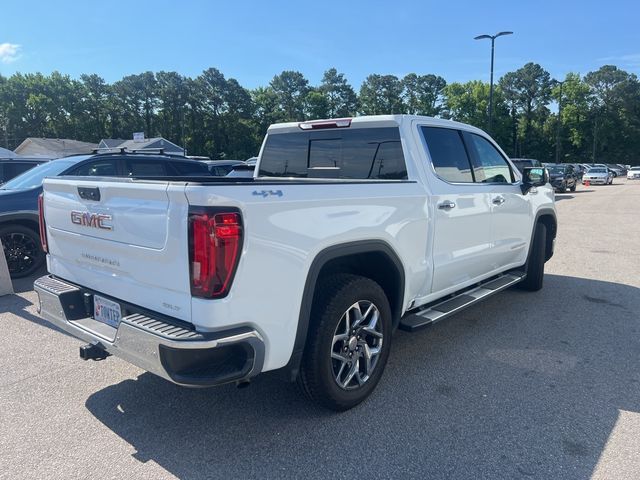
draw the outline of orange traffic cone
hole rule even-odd
[[[591,186],[590,185],[590,181],[588,179],[586,180],[584,185],[587,187]]]

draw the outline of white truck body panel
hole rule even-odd
[[[520,175],[515,167],[516,184],[453,184],[439,179],[431,165],[429,153],[417,127],[424,125],[464,129],[489,139],[483,131],[450,121],[406,116],[385,116],[353,120],[351,128],[385,125],[398,126],[408,172],[407,181],[308,181],[300,179],[261,180],[253,183],[218,184],[100,179],[48,179],[45,183],[45,217],[49,242],[48,269],[53,275],[159,313],[192,323],[199,332],[213,332],[237,326],[249,326],[259,332],[265,342],[264,372],[285,366],[291,357],[302,304],[305,282],[314,258],[327,247],[360,241],[379,240],[389,245],[403,264],[405,279],[402,312],[444,296],[499,273],[525,264],[537,211],[543,206],[553,208],[553,190],[547,185],[522,196],[520,189]],[[237,207],[242,214],[244,233],[242,251],[231,290],[225,298],[214,300],[191,297],[188,250],[188,214],[190,206]],[[70,223],[69,214],[73,210],[112,215],[113,230],[89,229]],[[98,203],[79,199],[77,187],[99,187],[105,199]],[[299,131],[298,123],[273,126],[269,131]],[[449,210],[437,208],[444,201],[453,201],[457,207]],[[505,200],[499,206],[494,202],[499,196]]]

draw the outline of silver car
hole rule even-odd
[[[630,168],[629,168],[627,172],[627,179],[632,180],[640,180],[640,166],[635,166]]]
[[[605,167],[591,167],[588,171],[584,173],[582,180],[583,185],[587,183],[592,184],[596,184],[609,185],[613,183],[613,174]]]

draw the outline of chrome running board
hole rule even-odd
[[[448,296],[424,307],[418,307],[418,309],[408,313],[400,319],[399,327],[401,330],[412,332],[433,324],[485,299],[486,298],[507,288],[523,280],[526,275],[522,272],[518,271],[503,274],[459,292],[451,296]]]

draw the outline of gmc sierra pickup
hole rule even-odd
[[[40,203],[41,237],[50,274],[35,281],[42,316],[88,344],[79,349],[83,359],[102,359],[112,354],[182,386],[210,386],[230,382],[245,384],[257,374],[278,369],[300,385],[310,397],[330,409],[345,410],[358,404],[372,392],[384,371],[396,327],[411,332],[434,323],[514,284],[533,291],[542,288],[544,264],[552,256],[557,227],[553,191],[544,168],[528,168],[521,174],[487,133],[467,125],[427,117],[394,115],[271,125],[264,141],[253,178],[112,178],[62,177],[46,179]]]

